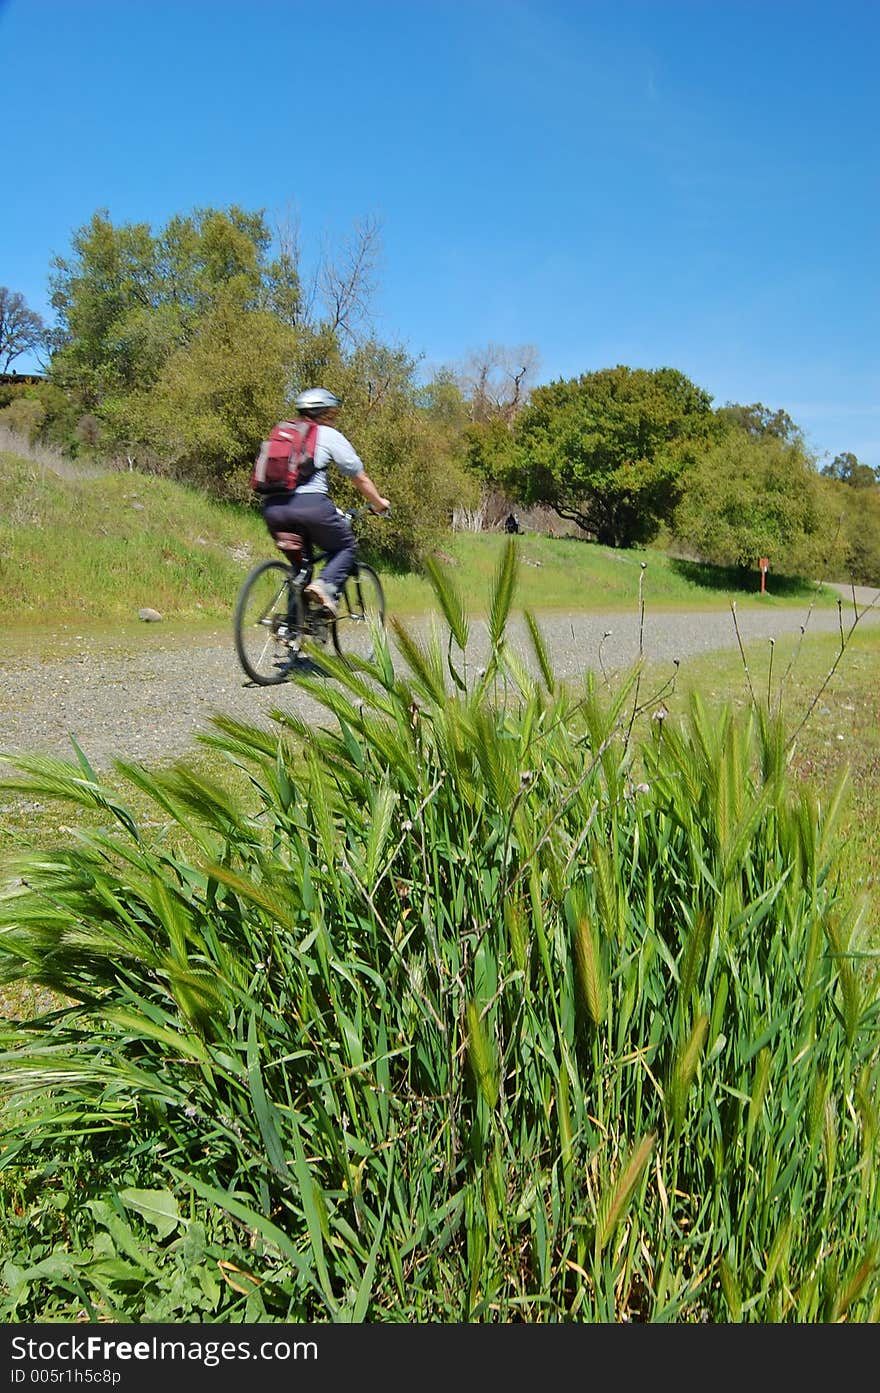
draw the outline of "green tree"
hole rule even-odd
[[[224,210],[205,209],[174,217],[156,233],[146,224],[115,225],[103,209],[74,235],[70,257],[55,259],[51,293],[59,321],[50,377],[75,405],[75,418],[89,420],[89,436],[109,452],[124,453],[141,464],[189,479],[223,495],[242,491],[235,472],[255,450],[270,418],[281,413],[285,384],[296,349],[295,323],[300,299],[298,268],[285,248],[272,259],[272,236],[263,216],[234,206]]]
[[[468,467],[485,486],[503,488],[510,486],[517,488],[521,486],[517,465],[518,459],[510,429],[500,416],[484,422],[470,422],[466,425],[463,436],[466,462]]]
[[[295,332],[267,311],[244,307],[234,289],[217,297],[212,309],[201,317],[191,337],[166,360],[156,380],[145,388],[105,402],[105,416],[115,439],[139,461],[203,488],[219,497],[249,499],[249,469],[268,424],[282,417],[290,363],[295,353]]]
[[[464,433],[470,418],[469,405],[459,381],[451,368],[445,367],[436,371],[427,382],[418,389],[416,399],[419,406],[430,419],[451,432],[460,435]]]
[[[235,301],[240,310],[260,311],[286,305],[289,320],[298,290],[297,269],[283,258],[268,260],[272,237],[262,215],[233,206],[227,210],[206,209],[174,218],[155,235],[147,224],[114,225],[105,209],[97,212],[73,237],[72,256],[53,260],[52,302],[59,319],[58,346],[52,357],[52,375],[58,382],[77,393],[84,407],[100,410],[110,399],[145,390],[157,381],[170,358],[197,335],[201,322],[223,301]]]
[[[38,438],[45,419],[45,409],[34,396],[20,394],[0,409],[0,425],[31,444]]]
[[[880,489],[873,489],[869,493],[862,490],[855,496],[851,490],[843,508],[843,522],[846,578],[858,584],[880,587]]]
[[[464,468],[457,414],[431,410],[417,379],[417,363],[403,350],[369,339],[336,360],[328,378],[317,377],[343,398],[345,415],[340,424],[360,454],[370,475],[393,502],[390,520],[367,524],[366,530],[373,549],[391,563],[415,564],[439,542],[440,534],[448,527],[456,504],[473,505],[478,499],[478,485]],[[360,497],[340,481],[333,489],[339,499],[361,504]]]
[[[44,347],[46,342],[46,326],[40,315],[28,307],[24,298],[20,293],[11,291],[6,286],[0,286],[0,371],[8,372],[13,361],[23,354]]]
[[[688,471],[686,487],[671,524],[674,536],[708,562],[754,569],[761,555],[768,557],[774,569],[786,575],[827,575],[840,560],[840,530],[828,497],[808,455],[799,444],[789,444],[774,433],[759,435],[733,428],[706,450],[699,462]]]
[[[825,492],[829,512],[836,518],[841,540],[841,554],[835,557],[835,568],[828,572],[830,578],[859,584],[880,586],[880,487],[855,485],[830,475],[827,470],[823,470],[819,480]]]
[[[853,453],[844,452],[837,455],[832,462],[821,469],[822,475],[859,490],[873,487],[880,482],[880,471],[861,463]]]
[[[472,441],[471,462],[495,475],[495,481],[524,503],[549,505],[560,517],[572,520],[606,546],[626,547],[650,541],[678,503],[682,471],[709,437],[714,423],[710,396],[673,368],[647,370],[618,366],[536,388],[515,423],[509,449],[498,436]]]
[[[789,444],[803,444],[802,430],[783,409],[772,410],[759,402],[747,405],[728,403],[716,411],[716,417],[722,429],[738,429],[755,438],[773,437]]]

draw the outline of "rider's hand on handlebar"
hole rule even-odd
[[[379,516],[390,513],[391,507],[390,501],[382,497],[380,500],[381,507],[372,507],[372,511]]]

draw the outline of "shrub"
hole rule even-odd
[[[677,542],[713,564],[753,568],[760,556],[768,556],[775,573],[796,576],[835,574],[842,557],[837,520],[829,504],[829,494],[800,443],[789,443],[772,435],[756,438],[742,430],[731,430],[712,446],[690,470],[671,526]]]
[[[33,442],[39,434],[45,418],[45,411],[40,402],[32,398],[21,396],[12,401],[0,411],[0,426],[21,437],[29,443]]]

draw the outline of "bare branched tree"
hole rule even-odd
[[[275,233],[279,253],[299,269],[302,261],[302,249],[301,220],[299,214],[288,205],[283,220],[276,222]]]
[[[328,250],[323,257],[318,276],[318,285],[328,321],[332,329],[356,342],[362,329],[369,327],[371,301],[375,288],[375,281],[380,255],[380,228],[375,218],[365,218],[357,223],[351,236],[335,256]]]
[[[22,294],[10,291],[6,286],[0,286],[0,370],[7,373],[11,363],[22,354],[41,348],[46,340],[46,326],[40,315],[29,309]]]
[[[292,269],[297,282],[297,300],[295,314],[291,322],[308,326],[313,322],[318,293],[318,271],[313,271],[308,278],[304,279],[301,223],[300,216],[288,205],[284,218],[275,224],[275,239],[278,250],[278,259],[284,265]]]
[[[471,417],[476,423],[501,418],[510,426],[527,401],[539,369],[539,357],[537,349],[532,345],[507,347],[491,342],[485,349],[470,353],[462,366],[456,373],[462,391],[469,403]]]

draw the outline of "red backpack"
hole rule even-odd
[[[291,492],[314,474],[317,431],[317,421],[302,418],[294,421],[283,421],[277,424],[263,443],[252,470],[251,487],[260,495]]]

